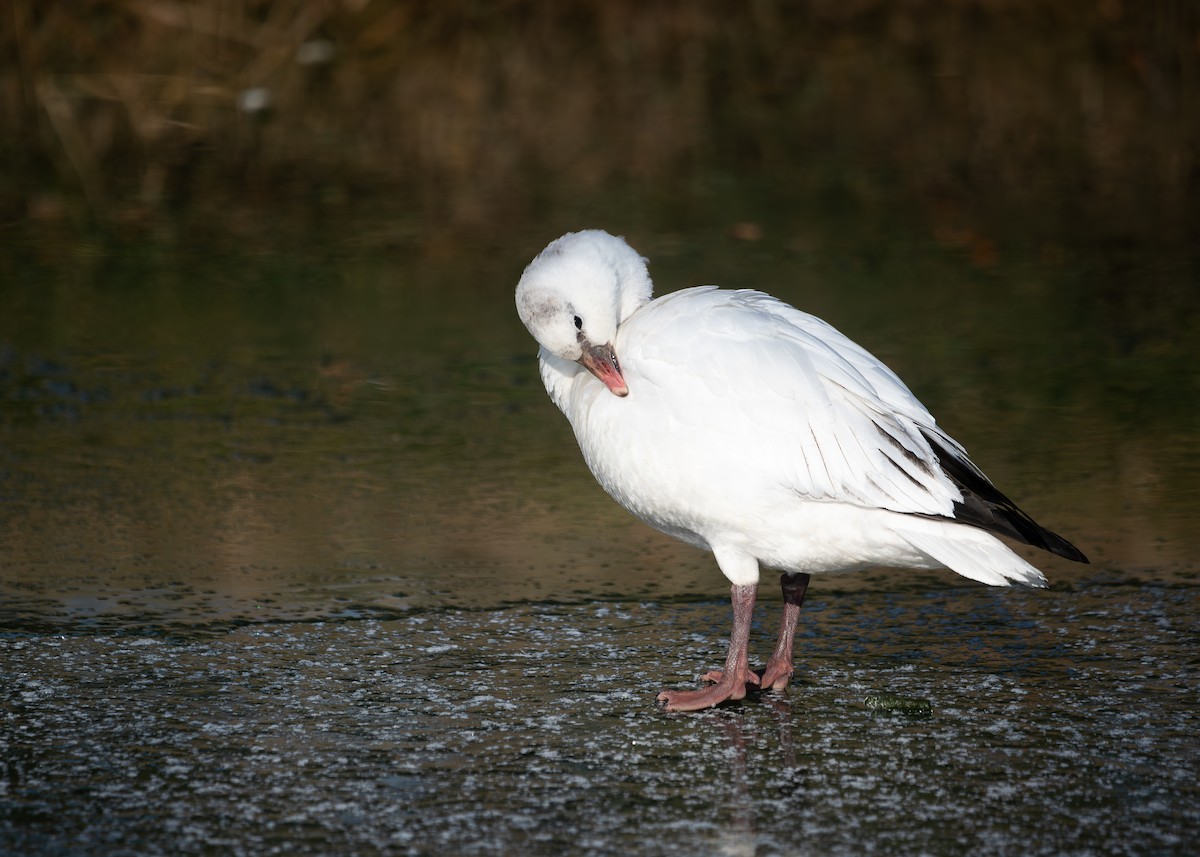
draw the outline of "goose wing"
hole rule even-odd
[[[667,295],[646,308],[653,311],[629,320],[638,324],[637,370],[663,399],[669,418],[701,432],[719,435],[706,448],[732,450],[729,467],[757,468],[762,478],[779,482],[804,499],[836,501],[906,513],[952,517],[963,493],[941,466],[938,453],[958,456],[959,467],[977,473],[960,446],[938,429],[935,420],[898,377],[879,360],[826,323],[763,293],[698,287]]]

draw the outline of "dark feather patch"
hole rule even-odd
[[[935,476],[931,465],[903,445],[900,441],[877,422],[871,422],[882,437],[913,466],[917,468],[930,477]],[[888,455],[892,460],[899,466],[898,460],[894,456]],[[906,475],[913,477],[905,471]]]
[[[958,521],[1009,537],[1074,561],[1088,563],[1087,557],[1067,540],[1038,524],[1002,493],[972,464],[944,446],[937,437],[923,431],[922,433],[931,446],[943,471],[963,494],[963,502],[954,504],[954,518]]]

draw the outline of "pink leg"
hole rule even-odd
[[[793,654],[794,632],[810,578],[810,574],[798,574],[784,573],[780,579],[785,604],[778,639],[773,653],[761,677],[761,685],[764,689],[769,687],[775,690],[782,690],[786,687],[793,672]]]
[[[758,677],[748,669],[748,641],[756,597],[757,584],[740,586],[734,585],[731,590],[731,600],[733,608],[733,624],[725,668],[713,686],[696,691],[666,690],[659,694],[657,698],[667,711],[690,711],[713,707],[724,701],[742,699],[746,693],[746,684],[758,684]]]

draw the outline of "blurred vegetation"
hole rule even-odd
[[[972,221],[1015,206],[1050,222],[1086,217],[1114,230],[1149,229],[1174,237],[1194,226],[1200,191],[1200,5],[1190,0],[1059,0],[958,0],[946,3],[845,0],[647,3],[624,0],[385,3],[377,0],[195,0],[84,0],[74,3],[8,0],[0,26],[1,220],[100,225],[123,233],[185,217],[183,228],[253,236],[265,229],[339,227],[366,209],[376,225],[361,240],[383,242],[536,219],[549,207],[583,195],[651,182],[665,195],[694,192],[696,183],[723,175],[756,176],[795,190],[817,175],[842,175],[838,191],[864,197],[898,191],[919,202],[937,238],[986,263],[995,250]]]

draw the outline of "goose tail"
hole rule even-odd
[[[1007,586],[1014,582],[1034,587],[1045,588],[1048,582],[1042,572],[1020,557],[993,535],[968,525],[924,519],[911,519],[899,534],[916,550],[930,558],[934,562],[970,579],[992,586]]]

